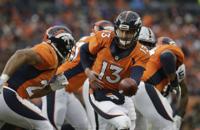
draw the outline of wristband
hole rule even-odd
[[[7,82],[8,81],[10,77],[6,74],[2,74],[0,78],[3,82]]]

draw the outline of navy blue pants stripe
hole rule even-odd
[[[96,106],[92,101],[90,96],[89,95],[89,100],[92,106],[97,113],[106,119],[111,119],[115,117],[121,116],[123,115],[110,115],[106,113],[105,113]]]
[[[26,106],[21,103],[17,98],[17,97],[16,93],[6,88],[4,88],[3,91],[3,96],[5,101],[9,108],[18,114],[24,117],[29,118],[35,120],[46,120],[46,119],[34,111],[30,109]]]
[[[99,124],[98,119],[98,115],[94,110],[95,120],[96,126],[96,130],[99,130]]]
[[[46,97],[47,101],[46,99],[47,103],[46,106],[47,104],[47,115],[49,120],[53,126],[57,129],[56,125],[55,124],[54,118],[55,106],[55,94],[57,93],[53,92],[49,93]]]
[[[155,107],[157,112],[164,118],[167,120],[172,121],[173,121],[169,115],[168,114],[166,110],[165,109],[165,108],[162,103],[155,89],[154,90],[154,86],[149,84],[145,84],[145,88],[147,92],[147,93],[149,96]]]

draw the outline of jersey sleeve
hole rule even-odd
[[[89,42],[89,50],[92,55],[96,55],[98,51],[99,51],[101,47],[101,43],[98,42],[96,37],[94,36],[92,36]]]
[[[139,46],[136,52],[137,54],[135,60],[135,64],[132,66],[140,66],[144,68],[145,68],[148,61],[150,57],[149,51],[148,51],[146,47],[142,46]]]
[[[99,50],[101,49],[108,43],[112,40],[114,34],[112,33],[114,32],[104,30],[102,31],[98,31],[97,34],[96,32],[94,36],[91,36],[89,43],[89,50],[91,54],[96,55]]]
[[[169,49],[175,54],[179,63],[180,64],[184,63],[184,54],[180,48],[178,46],[174,45],[169,45]]]
[[[35,46],[31,49],[34,51],[41,57],[43,62],[40,64],[35,66],[36,68],[41,69],[52,69],[56,67],[58,63],[56,54],[54,50],[52,50],[54,49],[49,46],[51,45],[45,44],[39,44]]]

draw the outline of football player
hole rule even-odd
[[[29,101],[29,99],[40,97],[58,89],[62,88],[66,86],[67,82],[66,78],[62,75],[54,76],[56,72],[58,67],[63,61],[69,57],[75,42],[71,32],[67,27],[63,26],[55,26],[48,28],[45,34],[45,39],[40,43],[31,48],[18,50],[8,61],[4,69],[0,78],[0,87],[1,91],[0,98],[0,124],[3,124],[4,122],[16,125],[27,129],[42,130],[53,130],[53,127],[49,121],[45,117],[42,113],[40,109]]]
[[[82,85],[86,79],[86,76],[80,62],[80,55],[79,50],[82,45],[87,43],[89,40],[88,36],[84,36],[76,43],[75,54],[73,61],[67,61],[60,66],[57,71],[57,74],[61,74],[64,73],[64,74],[68,80],[69,83],[65,89],[61,89],[42,98],[43,104],[43,108],[42,106],[43,111],[47,116],[48,118],[55,128],[60,130],[63,124],[68,123],[72,125],[76,130],[86,130],[91,129],[91,130],[95,129],[92,124],[91,122],[96,121],[94,120],[87,120],[87,116],[85,110],[82,105],[79,101],[74,95],[74,93],[77,94]],[[104,20],[100,20],[94,24],[91,35],[94,35],[95,31],[106,30],[114,30],[114,26],[113,25],[110,21]],[[90,110],[87,114],[94,115],[91,112],[90,108],[86,107]]]
[[[141,116],[145,117],[152,125],[152,129],[161,130],[180,130],[181,120],[184,115],[188,99],[187,87],[184,82],[185,72],[184,59],[184,55],[180,48],[176,46],[174,41],[171,38],[165,37],[158,38],[157,46],[151,50],[151,56],[148,62],[142,80],[145,81],[140,83],[138,92],[133,98],[135,106]],[[156,44],[156,39],[153,33],[150,28],[143,27],[141,31],[141,35],[139,37],[139,41],[143,44],[153,48]],[[178,93],[181,93],[180,104],[177,108],[174,113],[168,101],[168,100],[164,97],[174,90]],[[145,130],[146,128],[145,123],[140,120],[140,124],[136,124],[136,128]],[[148,106],[148,110],[144,107],[144,106]]]
[[[87,87],[85,85],[89,85],[90,87],[89,99],[90,103],[97,114],[96,120],[97,122],[97,129],[105,129],[104,124],[110,123],[115,129],[122,130],[134,129],[135,123],[131,124],[131,120],[128,115],[128,108],[126,107],[127,103],[125,99],[124,94],[119,92],[119,84],[121,80],[125,78],[130,77],[134,83],[136,88],[139,83],[145,67],[146,62],[148,61],[149,55],[148,50],[137,41],[142,24],[140,17],[136,12],[130,11],[123,11],[117,17],[114,24],[115,28],[114,32],[106,30],[96,32],[95,35],[90,37],[91,39],[88,44],[83,45],[80,50],[81,62],[85,72],[89,80],[86,80],[86,82],[83,87]],[[96,57],[93,61],[87,57]]]

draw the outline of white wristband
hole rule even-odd
[[[7,82],[8,81],[10,77],[6,74],[2,74],[0,78],[3,82]]]

